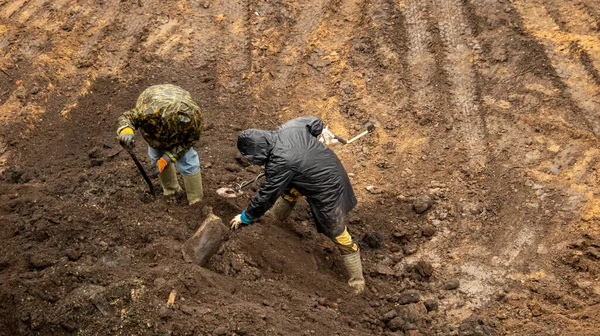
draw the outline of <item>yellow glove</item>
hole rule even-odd
[[[118,139],[120,143],[129,147],[135,144],[134,135],[134,129],[133,129],[129,127],[124,127],[119,134],[117,139]]]

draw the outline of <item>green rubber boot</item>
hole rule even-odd
[[[354,289],[356,294],[363,293],[365,286],[365,281],[363,275],[362,269],[362,265],[359,251],[353,253],[341,256],[343,260],[345,266],[348,272],[349,276],[348,285]]]
[[[202,182],[201,173],[199,170],[198,172],[190,175],[183,175],[183,179],[186,190],[189,206],[200,201],[203,199],[203,189]]]
[[[161,185],[163,188],[163,194],[167,196],[174,194],[179,191],[181,191],[181,188],[178,182],[176,174],[176,170],[175,165],[172,163],[166,166],[163,172],[159,174],[159,178]]]

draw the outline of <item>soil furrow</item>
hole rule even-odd
[[[326,5],[328,0],[319,0],[306,3],[302,2],[298,2],[300,9],[293,23],[289,28],[288,36],[284,40],[282,49],[273,57],[269,57],[269,63],[274,65],[269,67],[269,74],[264,76],[260,81],[258,86],[259,92],[256,94],[264,100],[269,96],[273,94],[280,95],[287,95],[292,94],[291,86],[293,88],[295,82],[294,77],[301,67],[300,61],[306,57],[307,52],[311,47],[308,41],[315,35],[315,31],[319,28],[326,13]]]
[[[168,19],[168,21],[161,25],[153,31],[148,34],[148,39],[144,42],[143,47],[146,49],[158,48],[155,46],[158,44],[162,44],[163,39],[169,38],[172,31],[177,30],[181,25],[178,19]]]
[[[251,63],[249,52],[249,37],[248,18],[250,14],[248,4],[248,0],[235,0],[231,1],[219,0],[214,5],[218,14],[217,23],[223,31],[222,38],[219,39],[217,65],[217,71],[219,78],[220,89],[232,93],[239,92],[242,87],[245,83],[245,77],[249,74]]]
[[[531,34],[544,46],[553,66],[561,80],[567,85],[569,94],[575,102],[583,116],[586,120],[589,128],[596,136],[600,136],[600,121],[598,115],[598,111],[600,111],[600,100],[598,99],[600,92],[600,88],[581,62],[572,58],[569,54],[570,47],[572,40],[568,40],[566,35],[560,33],[560,29],[548,14],[543,6],[533,2],[515,1],[515,7],[523,18],[527,30]]]
[[[21,12],[17,19],[20,23],[26,23],[31,17],[36,15],[38,12],[42,10],[42,6],[43,8],[49,0],[31,0],[27,5]]]
[[[16,0],[14,1],[9,1],[9,3],[6,7],[2,8],[0,8],[0,15],[1,15],[6,19],[11,18],[12,15],[20,11],[30,0]]]
[[[598,72],[600,69],[600,35],[598,31],[597,20],[589,15],[588,11],[580,5],[576,5],[569,1],[561,0],[553,0],[559,10],[561,20],[565,23],[564,30],[575,35],[571,37],[580,49],[579,53],[584,64],[590,73],[600,86],[600,80],[598,77]]]

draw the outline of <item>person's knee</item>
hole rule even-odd
[[[177,161],[176,165],[178,169],[182,174],[187,175],[191,175],[197,173],[200,169],[200,163],[198,155],[196,151],[192,148],[179,160]]]

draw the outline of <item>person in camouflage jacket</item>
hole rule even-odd
[[[193,146],[195,141],[199,140],[202,127],[202,115],[200,109],[187,91],[177,86],[169,84],[151,86],[144,90],[137,100],[136,107],[122,114],[118,121],[117,127],[118,141],[127,146],[133,146],[135,129],[139,130],[148,145],[148,153],[159,174],[159,178],[165,195],[171,195],[181,190],[176,177],[176,168],[182,173],[189,203],[193,204],[201,200],[203,196],[199,157]]]

